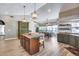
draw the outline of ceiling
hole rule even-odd
[[[48,3],[42,6],[42,7],[37,10],[39,18],[38,16],[38,19],[39,23],[40,21],[45,22],[47,22],[47,18],[49,22],[52,21],[50,22],[54,22],[59,18],[59,14],[60,10],[62,4],[58,3]],[[51,12],[49,13],[48,11],[50,8]]]
[[[25,11],[26,9],[25,14],[27,15],[34,11],[34,4],[32,3],[0,3],[0,15],[24,15],[24,7],[22,6],[26,6]],[[40,8],[40,7],[44,5],[44,3],[39,3],[41,4],[37,3],[36,6],[36,10]]]
[[[37,21],[36,19],[37,22],[42,23],[47,22],[47,18],[48,20],[48,22],[56,22],[59,17],[59,13],[62,12],[67,11],[74,8],[79,7],[79,4],[77,3],[72,3],[74,4],[70,3],[36,3],[36,8],[38,16]],[[23,15],[24,15],[24,10],[23,6],[25,5],[26,6],[25,13],[27,15],[26,18],[30,19],[31,18],[31,14],[34,10],[34,3],[0,3],[0,15],[5,15],[16,16],[16,19],[21,19],[20,16]],[[48,13],[48,9],[52,10],[50,11],[52,12]]]

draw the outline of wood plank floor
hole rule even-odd
[[[40,46],[40,51],[37,53],[31,56],[76,56],[70,52],[66,49],[63,47],[67,47],[70,46],[62,43],[58,43],[56,37],[53,37],[49,39],[45,39],[45,48],[41,47]],[[0,56],[30,56],[20,45],[20,43],[18,39],[14,39],[12,40],[0,40]]]

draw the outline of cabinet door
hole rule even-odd
[[[75,46],[75,36],[72,36],[71,34],[70,39],[70,40],[69,44],[73,46]]]
[[[25,41],[24,36],[21,35],[20,38],[20,42],[22,47],[25,49]]]
[[[75,40],[76,44],[76,47],[79,48],[79,37],[77,35],[76,37],[76,42]]]
[[[63,42],[67,44],[69,43],[69,35],[64,35],[64,39]]]
[[[20,36],[20,43],[23,48],[23,36]]]
[[[34,54],[38,52],[39,52],[39,45],[40,47],[39,43],[39,39],[32,39],[30,42],[30,54]]]
[[[28,40],[26,40],[25,45],[25,50],[28,52],[30,52],[30,41]]]
[[[63,38],[64,38],[62,34],[58,34],[57,37],[58,42],[63,42]]]

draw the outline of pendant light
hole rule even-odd
[[[36,10],[36,3],[34,3],[34,12],[32,14],[32,19],[37,19],[37,15],[38,17]]]
[[[47,20],[46,26],[49,26],[50,24],[48,20],[48,17]]]
[[[47,27],[49,23],[48,22],[48,17],[47,19],[46,25]]]
[[[23,6],[24,10],[24,17],[22,21],[25,22],[26,22],[25,15],[25,10],[26,6]]]

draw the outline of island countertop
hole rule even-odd
[[[30,39],[35,38],[41,37],[40,36],[40,34],[38,33],[26,33],[22,34],[22,35]]]
[[[75,36],[79,36],[79,33],[70,33],[67,35]]]
[[[71,33],[63,32],[65,33],[61,32],[57,34],[61,34],[65,35],[63,34],[68,35],[75,36],[79,36],[79,33]]]

